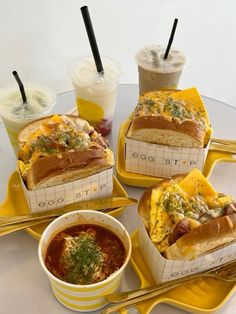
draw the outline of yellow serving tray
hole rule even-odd
[[[236,284],[229,282],[224,282],[220,280],[212,278],[205,279],[200,279],[196,280],[192,283],[182,285],[172,290],[161,295],[146,301],[138,303],[136,306],[141,314],[149,314],[156,305],[160,303],[165,303],[184,310],[191,313],[203,314],[204,313],[213,313],[219,310],[226,302],[236,290]],[[131,264],[138,276],[141,284],[140,288],[145,288],[155,284],[154,279],[152,278],[139,249],[138,236],[138,232],[137,230],[131,235],[132,245],[132,249]]]
[[[5,200],[0,206],[0,216],[9,216],[22,215],[30,212],[27,202],[25,198],[20,179],[19,175],[17,171],[16,171],[11,174],[9,178],[8,183],[7,195]],[[39,240],[42,233],[48,224],[49,223],[45,223],[29,228],[25,230],[36,239]],[[115,177],[113,175],[113,195],[120,196],[128,197],[126,192]],[[120,207],[112,211],[111,215],[116,217],[122,214],[124,207]]]
[[[117,175],[118,179],[124,183],[128,185],[139,187],[149,187],[153,185],[157,182],[162,180],[164,178],[153,177],[151,176],[128,172],[125,169],[125,136],[127,132],[130,122],[130,120],[126,120],[126,121],[122,123],[120,127],[117,148],[116,167]],[[221,152],[210,150],[209,149],[203,170],[203,174],[207,177],[209,177],[215,165],[220,162],[236,162],[236,158],[233,158],[234,153],[225,152]]]

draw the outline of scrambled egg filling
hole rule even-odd
[[[96,133],[93,128],[86,121],[79,119],[72,119],[64,115],[53,115],[50,120],[40,125],[37,130],[32,133],[20,149],[18,165],[22,175],[24,177],[34,161],[41,157],[47,156],[51,154],[55,154],[59,157],[62,152],[88,149],[91,146],[97,145],[94,140]]]

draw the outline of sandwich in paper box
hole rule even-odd
[[[186,176],[181,175],[175,176],[170,179],[166,179],[160,182],[150,189],[144,192],[140,200],[138,210],[144,224],[139,228],[139,243],[142,254],[156,282],[160,282],[167,281],[202,271],[223,264],[236,258],[236,208],[232,197],[216,192],[212,186],[198,169],[194,169]]]
[[[210,140],[212,135],[212,131],[207,111],[196,88],[192,88],[181,91],[159,91],[149,92],[139,97],[138,104],[130,118],[130,123],[125,140],[125,167],[126,171],[131,172],[154,176],[167,177],[177,174],[186,173],[195,168],[202,170],[207,153]]]
[[[32,212],[42,211],[57,208],[72,203],[87,199],[98,199],[112,195],[113,186],[112,169],[114,163],[112,151],[108,147],[104,139],[89,125],[87,121],[81,119],[76,116],[62,115],[55,115],[36,120],[24,127],[19,134],[18,170],[22,180],[23,189],[30,208]]]

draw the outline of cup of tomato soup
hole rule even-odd
[[[52,290],[57,300],[65,306],[75,311],[86,312],[94,311],[104,307],[107,303],[104,296],[118,290],[120,285],[122,274],[129,261],[131,254],[131,239],[125,227],[117,220],[111,216],[97,211],[87,210],[81,210],[68,213],[57,218],[45,229],[39,242],[38,253],[40,264],[50,280]]]

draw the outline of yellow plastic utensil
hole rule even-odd
[[[211,142],[216,143],[227,145],[235,145],[236,147],[236,140],[221,139],[217,138],[212,138]]]

